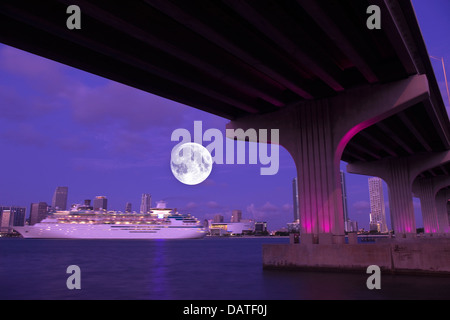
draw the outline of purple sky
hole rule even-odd
[[[107,196],[109,209],[124,210],[126,202],[131,202],[134,210],[138,210],[141,193],[152,193],[153,203],[164,198],[170,207],[176,207],[182,212],[189,212],[200,218],[211,218],[216,214],[222,214],[228,222],[233,209],[241,209],[245,218],[267,221],[271,230],[282,227],[293,220],[292,197],[292,180],[296,173],[293,160],[284,149],[280,147],[280,170],[275,176],[263,176],[259,174],[261,165],[214,165],[212,173],[206,181],[196,186],[184,185],[174,178],[170,170],[170,153],[176,142],[170,141],[172,130],[184,127],[192,132],[195,119],[203,121],[203,131],[209,128],[224,130],[227,120],[87,73],[1,44],[0,45],[0,205],[15,205],[29,207],[31,202],[45,201],[51,203],[52,194],[57,186],[69,186],[69,203],[78,203],[99,195]],[[449,0],[414,0],[414,5],[430,55],[442,57],[447,64],[447,76],[450,77],[450,23],[447,15],[450,11]],[[349,217],[358,221],[360,226],[369,229],[369,212],[368,177],[346,174],[348,199]],[[444,100],[449,108],[441,62],[432,60]],[[418,227],[422,226],[419,201],[414,199]],[[390,228],[388,197],[385,191],[387,221]]]

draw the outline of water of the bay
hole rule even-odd
[[[163,240],[159,241],[131,240],[57,240],[6,238],[0,239],[0,299],[107,299],[196,300],[279,300],[318,299],[450,299],[450,277],[413,276],[381,274],[381,289],[369,290],[365,284],[370,275],[365,273],[310,272],[262,270],[262,243],[288,243],[287,238],[207,238],[200,240]],[[66,281],[69,276],[66,272],[69,265],[79,265],[81,289],[68,290]]]

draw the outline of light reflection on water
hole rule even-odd
[[[288,239],[257,238],[249,239],[243,238],[231,239],[208,238],[201,240],[178,240],[156,241],[134,240],[52,240],[30,239],[0,239],[0,299],[120,299],[229,300],[286,300],[309,299],[450,299],[450,278],[382,274],[380,290],[369,290],[366,286],[367,274],[277,271],[262,269],[261,249],[263,243],[287,243]],[[69,290],[66,286],[66,268],[73,263],[81,268],[81,290]]]

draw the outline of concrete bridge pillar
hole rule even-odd
[[[386,180],[388,186],[389,202],[389,206],[391,214],[391,221],[392,227],[396,235],[400,234],[405,237],[415,236],[416,232],[416,227],[412,195],[412,182],[410,176],[410,172],[408,164],[404,159],[399,159],[396,161],[390,161],[390,166]]]
[[[449,228],[450,226],[450,201],[448,202],[447,203],[447,215],[449,223]]]
[[[262,116],[249,118],[232,122],[228,125],[227,129],[234,128],[257,129],[279,129],[279,144],[286,148],[293,158],[297,169],[299,197],[299,205],[301,229],[301,243],[343,243],[345,238],[341,187],[340,182],[340,158],[335,158],[336,148],[333,144],[331,118],[330,101],[326,99],[319,101],[308,101],[297,107],[277,112]]]
[[[450,233],[450,228],[448,216],[447,207],[448,200],[450,197],[450,190],[448,189],[442,189],[437,193],[436,198],[436,207],[439,232],[447,234]]]
[[[416,179],[413,188],[414,192],[420,199],[425,233],[435,234],[444,233],[449,233],[449,221],[447,209],[447,202],[450,195],[449,191],[443,188],[450,186],[450,177],[446,176],[437,176],[433,177]]]
[[[416,194],[420,199],[424,228],[424,232],[430,234],[438,233],[439,229],[438,226],[435,195],[432,179],[418,179],[419,187]]]
[[[358,132],[386,118],[407,108],[428,97],[428,83],[425,75],[416,75],[404,80],[386,84],[378,84],[346,91],[335,97],[326,99],[301,102],[270,113],[246,116],[227,123],[227,129],[256,129],[279,130],[279,141],[273,141],[286,148],[293,158],[297,167],[301,229],[301,244],[324,243],[344,243],[344,226],[342,196],[339,173],[340,161],[346,145]],[[398,189],[408,185],[409,181],[399,178]],[[258,140],[254,141],[271,143],[272,141],[264,141]],[[401,192],[399,197],[405,197]],[[401,201],[398,206],[403,206]]]
[[[386,182],[388,186],[390,215],[392,227],[397,237],[408,237],[416,235],[415,216],[413,206],[412,189],[411,164],[409,158],[392,158],[373,162],[348,164],[347,171],[351,173],[361,174],[380,177]]]
[[[306,103],[300,108],[293,110],[290,121],[291,125],[289,138],[285,138],[280,142],[291,154],[296,164],[298,180],[300,220],[301,226],[301,242],[318,243],[344,243],[344,221],[343,216],[342,193],[340,182],[340,163],[335,157],[336,149],[333,145],[330,113],[330,105],[328,100],[315,102]]]

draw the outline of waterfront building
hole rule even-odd
[[[12,227],[11,210],[7,209],[6,209],[2,211],[2,213],[0,221],[0,232],[4,233],[8,233],[10,232]]]
[[[234,223],[239,223],[241,221],[242,217],[242,211],[240,210],[234,210],[232,211],[231,222]]]
[[[300,233],[300,226],[299,222],[293,222],[291,223],[287,223],[287,229],[289,233]]]
[[[358,232],[358,225],[357,221],[353,221],[349,219],[345,221],[345,231],[348,232]]]
[[[30,209],[30,213],[29,224],[33,225],[40,222],[44,219],[45,219],[48,213],[48,204],[45,202],[41,202],[37,203],[31,203]]]
[[[250,220],[246,220],[245,222],[239,222],[235,223],[231,222],[227,223],[221,222],[223,223],[211,223],[209,227],[209,233],[214,236],[234,235],[251,234],[255,231],[255,225],[254,221]]]
[[[52,205],[53,209],[63,211],[67,209],[68,188],[69,187],[62,186],[58,186],[60,187],[57,187],[54,193],[52,200]]]
[[[223,223],[224,221],[224,216],[219,214],[215,214],[217,215],[214,215],[213,222],[216,223]]]
[[[0,206],[0,232],[8,233],[12,231],[12,226],[25,226],[25,221],[26,207],[20,207]]]
[[[11,207],[10,209],[13,213],[13,226],[23,226],[25,225],[26,215],[26,208],[24,207]]]
[[[267,222],[256,222],[254,226],[255,231],[255,235],[262,235],[267,234]]]
[[[125,206],[125,213],[131,213],[132,211],[132,204],[129,202],[127,202]]]
[[[107,209],[107,198],[104,196],[96,196],[93,202],[93,208],[95,211],[99,211],[101,210],[106,211]]]
[[[151,210],[151,195],[146,193],[144,193],[141,198],[140,213],[149,213]]]
[[[379,232],[384,233],[388,232],[386,221],[385,212],[385,208],[382,184],[382,179],[377,177],[373,177],[368,179],[369,186],[370,206],[371,210],[370,217],[370,229],[375,231],[375,227]]]

